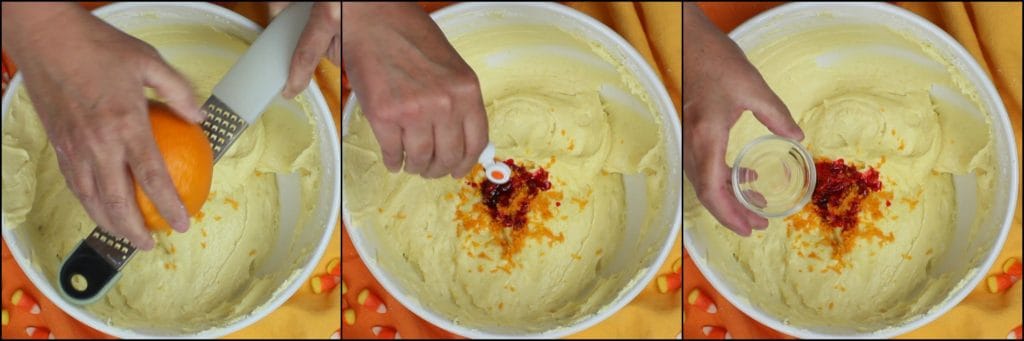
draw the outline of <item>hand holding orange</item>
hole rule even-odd
[[[212,178],[213,154],[208,140],[200,126],[188,122],[175,115],[168,106],[162,103],[149,101],[149,114],[154,138],[165,165],[180,198],[190,216],[196,215],[209,195]],[[137,182],[135,186],[136,199],[145,224],[151,231],[169,231],[170,227],[144,192]]]

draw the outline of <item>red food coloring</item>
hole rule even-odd
[[[838,159],[830,162],[828,160],[816,162],[817,180],[812,197],[812,201],[816,211],[825,223],[832,227],[841,228],[845,231],[857,226],[861,203],[869,194],[880,190],[882,185],[879,179],[879,174],[873,167],[864,172],[858,172],[854,166],[845,164],[844,159]],[[891,205],[887,200],[887,206]]]
[[[534,172],[529,172],[523,167],[515,164],[513,159],[507,159],[504,163],[512,169],[509,181],[503,184],[495,184],[483,179],[479,184],[483,203],[488,209],[490,216],[496,221],[505,226],[515,229],[521,229],[527,225],[527,214],[530,209],[530,204],[539,192],[548,190],[552,187],[548,177],[548,173],[545,169],[541,168]]]

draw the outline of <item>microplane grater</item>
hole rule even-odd
[[[249,125],[257,120],[268,105],[281,92],[287,79],[291,57],[311,11],[312,3],[292,3],[275,18],[267,28],[263,31],[214,88],[211,95],[201,108],[206,117],[201,126],[211,146],[215,163],[221,158]],[[122,275],[121,270],[132,258],[136,250],[126,239],[114,237],[97,225],[62,262],[58,278],[61,295],[73,303],[82,305],[94,302],[104,295]],[[79,277],[79,284],[86,283],[85,288],[75,289],[75,277]]]
[[[77,274],[84,276],[86,283],[106,278],[111,285],[121,275],[120,271],[134,255],[136,250],[126,239],[116,237],[103,230],[99,225],[93,230],[68,257],[60,271],[59,279],[63,292],[69,298],[81,304],[88,304],[101,297],[100,292],[109,289],[109,285],[86,285],[84,290],[74,290],[73,276]],[[210,96],[200,110],[207,116],[201,126],[211,146],[215,163],[223,156],[244,130],[248,127],[248,123],[215,96]],[[110,266],[91,266],[102,265],[99,260]]]
[[[248,123],[245,120],[235,113],[215,96],[211,96],[203,106],[202,110],[206,113],[206,118],[202,123],[202,128],[210,143],[213,150],[213,156],[215,164],[240,135],[242,131],[248,127]]]

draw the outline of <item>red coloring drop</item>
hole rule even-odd
[[[857,171],[854,166],[845,164],[842,158],[831,162],[827,161],[820,161],[815,164],[817,173],[817,182],[812,197],[812,202],[824,222],[830,226],[841,228],[845,231],[856,227],[858,222],[858,215],[862,201],[872,192],[880,191],[882,185],[878,178],[879,174],[873,167],[862,173]]]
[[[512,170],[509,181],[504,184],[495,184],[483,179],[479,185],[484,203],[493,219],[505,226],[515,229],[520,229],[526,226],[527,222],[526,216],[529,211],[532,200],[541,191],[548,191],[551,187],[547,171],[541,168],[531,173],[521,166],[515,164],[513,159],[509,159],[503,162]]]

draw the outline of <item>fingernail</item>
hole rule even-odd
[[[189,224],[188,220],[180,220],[178,221],[172,225],[174,229],[178,232],[184,233],[185,232],[189,229]]]
[[[172,228],[178,232],[186,232],[189,228],[189,219],[186,215],[182,215],[177,218],[172,224]],[[184,208],[181,209],[184,211]]]
[[[801,140],[805,137],[803,132],[801,128],[799,126],[795,126],[790,130],[790,134],[797,140]]]

